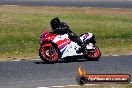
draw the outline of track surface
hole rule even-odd
[[[75,80],[77,69],[80,65],[88,72],[86,73],[116,73],[126,73],[132,75],[132,56],[112,56],[110,57],[101,57],[99,61],[89,61],[81,60],[78,62],[73,61],[68,63],[60,62],[53,64],[46,64],[41,61],[42,60],[35,62],[37,61],[22,61],[14,62],[16,61],[6,62],[0,62],[0,88],[36,88],[42,86],[42,87],[46,86],[50,86],[67,85],[72,85],[76,84],[76,80]]]
[[[101,1],[103,0],[95,1],[80,1],[82,0],[78,1],[74,0],[65,1],[61,0],[63,1],[53,0],[47,1],[49,0],[45,1],[41,1],[33,0],[35,1],[30,1],[26,0],[28,1],[18,0],[0,0],[0,5],[20,5],[35,6],[61,6],[76,7],[97,7],[112,8],[132,8],[132,1],[109,1],[111,0],[107,1],[108,0]]]

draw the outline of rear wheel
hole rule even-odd
[[[88,59],[86,60],[91,60],[96,61],[94,60],[99,60],[99,59],[101,55],[101,53],[98,47],[97,46],[93,46],[95,47],[95,50],[91,51],[88,52],[83,55]]]
[[[39,55],[42,60],[47,63],[55,63],[58,59],[58,53],[54,46],[50,43],[48,43],[44,44],[41,48],[40,46],[39,52]]]

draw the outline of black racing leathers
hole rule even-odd
[[[62,22],[61,22],[58,28],[53,29],[52,33],[57,34],[68,34],[70,39],[75,42],[79,45],[82,46],[83,43],[82,42],[78,36],[73,32],[69,29],[69,27],[66,23]]]

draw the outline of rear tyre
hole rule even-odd
[[[99,59],[101,55],[101,53],[99,49],[96,45],[95,45],[94,44],[95,50],[94,52],[89,52],[83,55],[86,57],[87,61],[88,60],[96,61],[99,60]]]
[[[54,46],[53,47],[52,43],[48,43],[44,44],[44,45],[40,47],[39,51],[39,55],[42,60],[47,63],[53,63],[57,62],[58,58],[59,58],[58,53]]]

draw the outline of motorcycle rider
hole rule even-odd
[[[52,33],[57,34],[68,34],[70,39],[75,42],[80,46],[81,46],[81,47],[78,52],[83,51],[81,52],[85,52],[86,45],[84,44],[83,43],[79,37],[73,32],[70,30],[69,26],[65,23],[60,21],[58,17],[54,18],[53,18],[50,23],[52,29]]]

